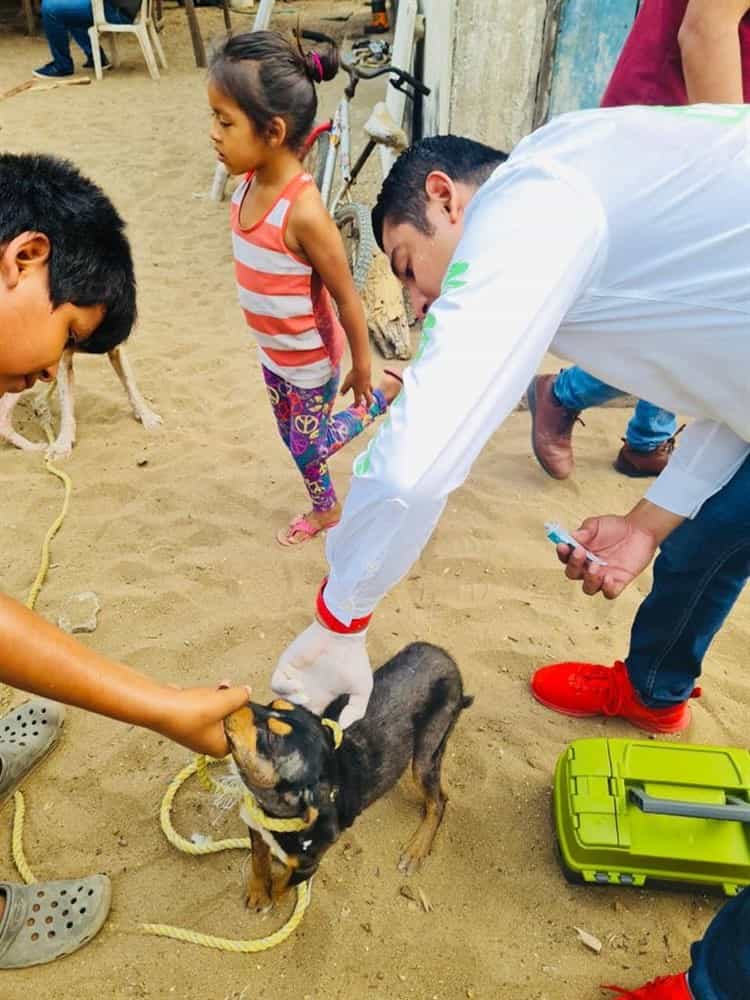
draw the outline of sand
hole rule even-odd
[[[408,881],[395,870],[399,851],[418,821],[418,801],[409,777],[361,818],[329,853],[316,880],[311,908],[294,939],[266,955],[240,957],[140,935],[141,921],[167,922],[236,938],[266,935],[280,920],[246,914],[241,897],[241,852],[194,860],[177,854],[161,836],[156,815],[165,786],[189,756],[151,733],[71,710],[62,746],[27,782],[26,854],[40,879],[106,871],[115,885],[110,920],[96,940],[76,955],[38,970],[2,973],[0,991],[6,1000],[124,998],[192,1000],[330,1000],[344,997],[533,1000],[594,1000],[601,981],[636,986],[651,976],[685,967],[689,949],[720,901],[700,895],[569,887],[555,860],[550,815],[551,769],[567,742],[577,737],[636,735],[625,723],[571,720],[545,711],[528,696],[528,678],[541,663],[572,657],[609,662],[625,653],[630,621],[650,581],[645,577],[615,603],[588,599],[565,580],[541,528],[552,517],[572,527],[586,514],[627,510],[642,490],[610,468],[626,418],[622,410],[599,410],[576,433],[578,474],[563,485],[545,478],[530,456],[528,414],[515,413],[487,446],[465,487],[456,493],[419,564],[382,604],[370,636],[371,659],[378,664],[413,638],[439,642],[456,656],[476,703],[462,718],[448,750],[444,775],[450,803],[432,858],[408,885],[430,899],[431,913],[401,891]],[[213,171],[202,73],[194,68],[183,11],[169,8],[164,41],[171,67],[158,85],[149,80],[134,43],[125,44],[125,65],[92,86],[22,94],[0,104],[0,145],[12,151],[40,150],[69,156],[106,188],[129,223],[140,287],[140,326],[128,348],[143,392],[165,422],[150,434],[131,419],[124,395],[104,360],[83,357],[77,360],[79,443],[65,467],[75,482],[70,514],[54,546],[53,567],[38,610],[54,620],[67,596],[92,589],[103,603],[97,631],[83,641],[162,680],[187,685],[213,683],[225,676],[254,684],[258,699],[267,698],[270,669],[286,643],[310,621],[314,589],[326,565],[320,541],[293,552],[274,543],[276,528],[305,506],[301,482],[277,438],[257,364],[235,301],[225,205],[205,199]],[[35,574],[40,541],[60,502],[59,485],[44,472],[39,457],[1,447],[0,569],[4,590],[22,598]],[[742,599],[707,658],[703,698],[694,709],[693,741],[741,745],[745,738],[750,681],[741,661],[750,632],[750,606]],[[45,44],[5,25],[0,35],[0,92],[11,88],[47,58]],[[186,832],[242,830],[198,794],[189,793],[176,818]],[[15,879],[9,848],[10,806],[0,815],[0,878]],[[578,942],[573,926],[585,928],[605,942],[598,957]],[[352,452],[337,457],[332,465],[342,494],[347,488]],[[205,33],[220,29],[218,11],[199,11]],[[28,406],[17,423],[38,435]],[[314,9],[350,12],[352,3],[326,3]],[[340,81],[325,88],[328,105],[340,94]],[[367,10],[357,4],[354,24],[362,24]]]

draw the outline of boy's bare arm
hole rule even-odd
[[[114,719],[152,729],[193,750],[222,757],[228,750],[221,720],[248,700],[249,688],[237,687],[221,690],[198,688],[182,690],[158,683],[126,666],[109,660],[80,643],[10,597],[0,594],[0,681],[25,691],[98,713]]]
[[[743,104],[743,84],[739,32],[739,22],[750,8],[748,0],[690,0],[678,36],[689,103],[720,103]]]

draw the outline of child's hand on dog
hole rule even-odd
[[[165,736],[195,752],[220,758],[230,752],[222,721],[233,712],[247,704],[251,691],[249,687],[241,686],[229,687],[223,683],[218,690],[203,688],[177,689],[168,687],[163,697],[159,726],[155,728]]]
[[[343,396],[350,390],[353,390],[355,405],[365,405],[369,408],[376,401],[373,393],[371,368],[369,364],[365,366],[356,366],[351,369],[342,383],[340,391]]]

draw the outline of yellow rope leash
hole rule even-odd
[[[302,882],[297,887],[297,901],[289,920],[278,930],[263,938],[243,940],[226,939],[164,924],[144,924],[141,929],[146,933],[170,938],[224,951],[243,953],[251,953],[270,949],[283,942],[296,930],[310,901],[310,882]],[[171,809],[178,790],[193,774],[197,774],[202,786],[210,791],[226,791],[223,787],[215,783],[208,772],[209,763],[223,763],[224,761],[210,761],[204,756],[198,756],[194,761],[185,766],[171,782],[163,798],[160,810],[161,827],[168,841],[180,851],[195,856],[210,854],[232,849],[251,849],[250,838],[232,838],[219,841],[196,844],[180,835],[174,828],[171,818]],[[268,829],[279,831],[298,831],[306,828],[308,823],[298,818],[282,820],[266,817],[250,793],[243,795],[243,803],[248,812]]]
[[[14,812],[12,828],[12,856],[16,867],[23,881],[28,885],[35,884],[37,880],[30,868],[25,857],[22,839],[25,814],[25,803],[22,793],[17,790],[14,794]]]
[[[228,939],[162,924],[144,924],[141,929],[148,934],[166,937],[219,950],[238,953],[252,953],[271,949],[286,940],[296,929],[303,917],[311,899],[311,880],[297,884],[297,900],[293,911],[287,922],[278,930],[264,938],[241,940]],[[179,850],[189,855],[198,856],[234,849],[251,849],[250,838],[231,838],[216,842],[194,843],[175,831],[171,818],[171,812],[175,796],[182,785],[195,773],[206,791],[228,791],[225,787],[214,782],[209,773],[209,764],[222,763],[232,758],[216,761],[200,755],[181,770],[168,787],[161,803],[160,814],[161,827],[168,841]],[[290,832],[304,830],[309,824],[301,818],[281,819],[267,816],[250,793],[246,791],[241,797],[245,811],[260,825],[274,832]],[[323,719],[321,723],[332,731],[335,749],[339,748],[343,738],[342,728],[335,720]]]
[[[58,478],[63,484],[65,492],[62,507],[57,517],[50,526],[42,543],[40,567],[25,602],[26,606],[33,610],[47,575],[50,563],[50,544],[62,525],[68,510],[72,488],[72,481],[67,474],[53,465],[49,459],[45,457],[45,467],[47,471]]]
[[[68,510],[72,489],[72,480],[67,474],[53,465],[46,453],[44,463],[47,471],[60,480],[64,487],[64,498],[60,512],[47,531],[42,544],[39,569],[24,603],[29,609],[33,610],[49,571],[51,543],[62,525]],[[12,828],[12,856],[20,876],[27,885],[36,883],[36,879],[26,859],[23,846],[23,830],[25,814],[25,803],[21,790],[14,792],[14,812]],[[54,441],[49,410],[45,409],[40,417],[49,445]],[[2,709],[10,700],[9,688],[8,693],[2,700]]]
[[[301,883],[297,887],[297,901],[292,915],[284,926],[270,935],[260,939],[237,940],[224,938],[166,925],[152,924],[142,925],[142,930],[148,934],[165,937],[227,952],[242,953],[253,953],[271,949],[284,941],[296,930],[310,902],[310,881]]]

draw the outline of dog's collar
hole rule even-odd
[[[308,807],[305,817],[276,818],[265,813],[249,790],[245,789],[242,799],[242,817],[248,824],[256,829],[277,832],[299,832],[312,826],[316,822],[318,813],[313,807]],[[343,740],[343,730],[340,724],[334,719],[322,718],[320,723],[331,731],[335,749],[338,750]]]
[[[323,726],[329,728],[332,732],[334,743],[334,748],[338,750],[340,747],[343,740],[343,730],[339,723],[336,720],[325,718],[321,720]]]

